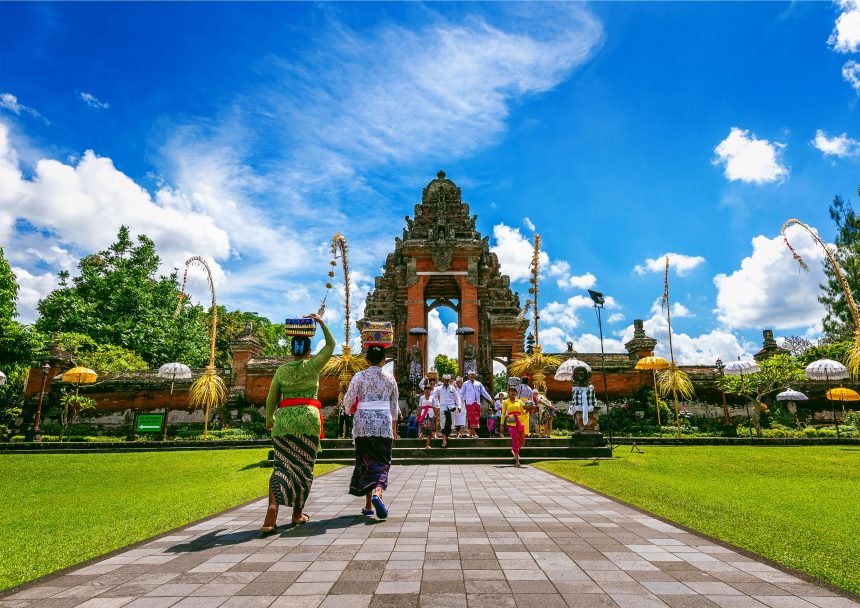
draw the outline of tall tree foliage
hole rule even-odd
[[[67,272],[59,273],[60,287],[38,303],[41,316],[36,327],[43,332],[71,332],[87,335],[98,344],[118,346],[136,353],[151,366],[177,360],[192,366],[202,366],[207,360],[207,336],[204,310],[199,306],[184,306],[178,318],[173,318],[180,291],[175,271],[168,276],[158,275],[159,259],[152,240],[141,234],[134,243],[127,227],[121,226],[114,243],[104,250],[82,258],[78,265],[79,275],[71,279]]]
[[[252,323],[252,334],[262,346],[261,356],[279,356],[288,354],[289,347],[283,335],[283,324],[273,324],[266,318],[254,312],[245,312],[237,310],[229,311],[223,306],[219,306],[217,317],[216,356],[216,367],[230,367],[232,354],[229,344],[245,333],[245,323]],[[207,327],[211,320],[211,310],[206,316]]]
[[[433,369],[438,372],[440,378],[445,374],[450,374],[452,378],[457,376],[458,370],[458,362],[456,358],[449,358],[446,354],[438,353],[434,359]]]
[[[860,293],[860,219],[849,202],[837,195],[829,207],[829,213],[837,229],[834,243],[836,247],[835,255],[845,273],[845,277],[852,292],[856,299]],[[837,342],[851,338],[856,330],[839,281],[829,264],[825,264],[827,283],[821,286],[823,292],[818,299],[825,306],[826,314],[823,320],[823,328],[828,341]]]
[[[4,250],[0,247],[0,370],[8,377],[5,385],[0,386],[0,440],[9,433],[12,422],[20,415],[23,402],[23,391],[31,364],[38,355],[43,339],[32,327],[20,324],[16,320],[18,315],[17,308],[18,285],[14,274],[5,257]]]

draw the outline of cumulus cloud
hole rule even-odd
[[[779,143],[757,138],[747,130],[732,127],[728,136],[714,150],[717,156],[713,163],[724,166],[724,175],[730,181],[739,181],[756,184],[772,183],[781,181],[790,174],[788,168],[781,163],[782,151],[786,145]]]
[[[816,135],[812,142],[813,146],[820,151],[826,156],[834,156],[842,158],[853,156],[860,156],[860,141],[848,137],[846,133],[828,138],[823,130],[817,130]]]
[[[614,313],[609,316],[608,321],[610,323],[617,323],[622,321],[625,320],[625,315],[622,313]]]
[[[674,253],[666,253],[653,258],[646,259],[643,263],[635,266],[634,270],[639,276],[651,273],[661,273],[665,272],[665,260],[668,255],[670,265],[670,269],[675,271],[680,276],[684,276],[706,261],[705,257]]]
[[[512,282],[528,279],[531,275],[530,265],[532,260],[534,247],[532,241],[523,236],[519,229],[502,224],[497,224],[493,229],[495,244],[491,249],[499,258],[501,272],[509,276]],[[541,266],[549,265],[549,256],[542,250],[539,257]]]
[[[856,92],[860,95],[860,63],[852,60],[845,63],[842,69],[842,75],[844,80],[849,83]]]
[[[590,272],[580,275],[575,275],[571,273],[570,264],[563,260],[554,260],[549,266],[547,274],[551,277],[555,278],[557,286],[563,289],[591,289],[596,283],[596,276]]]
[[[458,355],[458,338],[456,334],[457,327],[457,323],[453,322],[447,324],[443,323],[440,317],[438,308],[428,312],[428,362],[431,367],[433,361],[438,354],[443,354],[456,359]]]
[[[781,236],[770,238],[760,234],[752,239],[752,254],[743,260],[739,269],[729,274],[719,274],[713,279],[717,289],[717,306],[715,312],[720,322],[726,327],[741,329],[746,328],[801,329],[818,325],[824,315],[824,307],[818,302],[819,284],[827,282],[823,269],[824,253],[805,231],[796,228],[790,230],[788,236],[793,246],[809,265],[810,272],[806,273],[801,270],[784,243]]]
[[[17,115],[28,114],[36,118],[40,118],[47,123],[50,122],[35,109],[19,103],[16,96],[8,92],[0,93],[0,107],[9,111]]]
[[[56,276],[52,273],[34,274],[24,268],[13,266],[12,270],[15,275],[19,287],[18,300],[17,304],[21,323],[33,323],[36,319],[36,308],[40,299],[57,287]]]
[[[81,99],[90,107],[96,109],[110,109],[110,104],[106,102],[103,102],[94,95],[88,92],[80,92],[79,94]]]
[[[575,295],[564,302],[552,301],[542,306],[540,310],[540,316],[542,321],[549,325],[554,325],[566,330],[571,330],[577,328],[580,324],[581,320],[577,311],[593,307],[593,302],[590,297],[582,295]],[[604,307],[607,309],[615,309],[619,307],[617,301],[611,296],[606,296]]]
[[[837,19],[833,30],[828,39],[828,44],[836,51],[842,53],[854,53],[860,51],[860,2],[857,0],[837,0],[837,4],[841,7],[841,12]]]

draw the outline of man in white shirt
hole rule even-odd
[[[480,399],[483,397],[490,402],[494,401],[480,381],[476,381],[476,373],[473,369],[468,372],[468,380],[464,382],[460,390],[461,401],[465,404],[467,415],[468,437],[477,437],[476,429],[480,427]]]
[[[440,409],[440,423],[442,427],[443,440],[442,447],[446,447],[448,438],[453,426],[453,414],[460,412],[462,408],[461,398],[459,393],[451,383],[451,378],[450,374],[444,374],[442,378],[442,384],[436,387],[434,394]]]

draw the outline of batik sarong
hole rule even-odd
[[[479,403],[472,403],[466,405],[466,410],[468,419],[468,423],[471,428],[478,428],[480,424],[480,413],[481,409]]]
[[[274,469],[269,481],[270,489],[275,497],[278,504],[294,507],[303,508],[309,494],[313,480],[313,470],[320,438],[315,435],[292,435],[272,436],[274,451]]]
[[[356,496],[364,496],[378,488],[387,489],[388,476],[392,460],[393,439],[387,437],[367,436],[354,438],[355,448],[355,465],[349,488],[349,494]]]

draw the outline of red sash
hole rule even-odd
[[[422,423],[427,414],[428,411],[434,409],[432,405],[424,405],[426,406],[422,406],[421,411],[418,418],[418,423]]]
[[[280,408],[299,406],[311,406],[318,409],[320,424],[320,438],[325,439],[324,430],[324,420],[321,409],[322,405],[320,401],[316,399],[306,398],[286,398],[281,400],[278,406]]]

